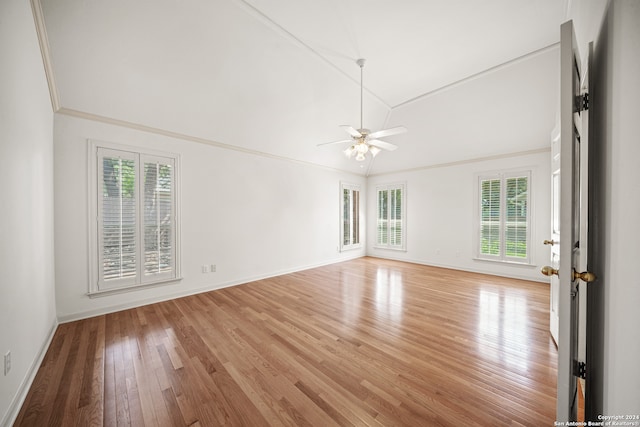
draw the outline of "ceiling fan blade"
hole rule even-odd
[[[322,146],[326,145],[339,144],[349,142],[353,142],[353,140],[349,139],[350,140],[346,140],[334,141],[325,143],[317,144],[317,146]]]
[[[372,146],[376,147],[389,151],[393,151],[399,148],[395,145],[384,141],[374,139],[372,140],[368,140],[367,143],[368,144]]]
[[[407,132],[407,128],[403,126],[399,126],[397,127],[391,128],[374,132],[368,135],[370,139],[376,139],[382,137],[394,135]]]
[[[362,134],[357,130],[351,126],[347,125],[342,125],[339,127],[341,127],[354,138],[361,138],[362,136]]]

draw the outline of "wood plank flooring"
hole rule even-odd
[[[556,350],[549,334],[549,287],[543,284],[372,258],[363,258],[254,282],[247,284],[60,325],[16,421],[16,426],[219,426],[299,426],[366,425],[447,426],[554,425],[556,395]]]

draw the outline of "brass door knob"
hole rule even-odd
[[[580,273],[573,269],[572,274],[572,280],[580,279],[581,280],[588,283],[594,281],[598,278],[597,277],[594,273],[588,272],[584,272]]]
[[[558,270],[550,266],[544,266],[543,268],[542,266],[541,272],[543,275],[548,276],[550,277],[554,275],[558,275]]]
[[[544,240],[543,243],[545,245],[551,245],[551,246],[555,245],[556,242],[553,240]]]
[[[588,272],[584,272],[580,273],[573,269],[572,270],[572,281],[579,279],[587,283],[595,281],[597,277],[594,273]],[[541,273],[546,276],[558,275],[559,271],[551,266],[545,266],[541,268]]]

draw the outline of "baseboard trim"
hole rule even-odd
[[[475,273],[508,278],[542,283],[546,284],[550,283],[544,278],[540,278],[540,279],[523,275],[502,273],[478,269],[464,268],[457,266],[435,263],[422,260],[398,257],[374,255],[375,254],[368,254],[367,257],[393,260],[403,262],[448,269],[466,272]]]
[[[0,423],[0,426],[10,426],[14,424],[18,416],[37,373],[48,350],[59,324],[57,320],[55,320],[50,330],[47,338],[41,347],[39,353],[32,363],[10,405],[7,412]]]
[[[354,254],[349,256],[344,256],[326,261],[277,271],[260,275],[246,277],[230,281],[217,283],[198,288],[190,289],[186,291],[180,291],[156,297],[142,299],[129,303],[119,304],[91,310],[84,311],[58,316],[58,322],[61,324],[116,312],[139,307],[146,305],[162,302],[225,288],[244,284],[273,277],[297,272],[360,258],[365,256],[363,252],[358,251]]]
[[[130,304],[121,304],[94,310],[80,312],[58,317],[54,322],[47,338],[43,344],[37,357],[30,367],[22,383],[0,425],[4,427],[11,426],[15,421],[49,347],[59,324],[88,318],[160,302],[239,285],[278,276],[302,271],[364,257],[379,258],[462,271],[533,281],[538,281],[527,277],[519,277],[474,269],[465,269],[455,266],[444,265],[426,262],[422,260],[407,259],[387,256],[383,257],[371,254],[363,254],[359,253],[348,257],[343,257],[319,263],[282,270],[262,275],[253,276],[190,290],[186,292],[178,292],[156,298],[151,298],[134,302]]]

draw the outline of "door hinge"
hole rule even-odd
[[[575,111],[573,112],[578,112],[578,113],[589,109],[589,96],[588,92],[583,94],[575,96],[575,105],[574,107]]]
[[[573,370],[573,375],[582,379],[586,379],[586,363],[575,360],[574,359]]]

